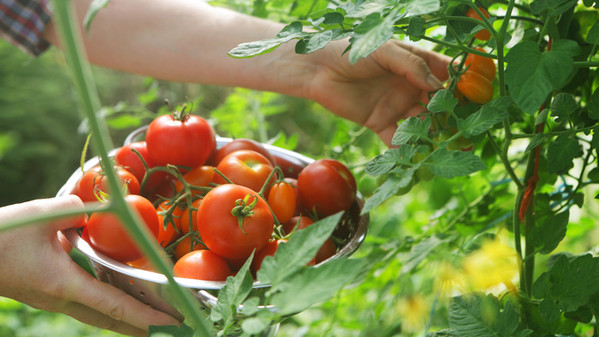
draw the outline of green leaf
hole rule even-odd
[[[356,6],[349,11],[346,16],[353,18],[364,18],[374,13],[382,13],[393,7],[397,5],[397,1],[393,0],[371,0],[369,1],[356,1]]]
[[[405,144],[423,137],[427,137],[429,130],[431,126],[431,120],[429,116],[423,120],[417,117],[411,117],[400,123],[393,136],[392,141],[392,145],[400,145]]]
[[[311,34],[300,40],[298,42],[295,47],[296,53],[301,54],[306,54],[314,52],[323,48],[333,39],[333,30],[324,30],[324,31]]]
[[[406,32],[409,36],[413,37],[417,37],[425,35],[426,29],[425,24],[426,22],[424,18],[420,16],[414,16],[409,18],[409,23]]]
[[[369,175],[376,176],[388,173],[398,165],[411,163],[412,158],[416,152],[416,149],[410,145],[405,145],[399,148],[393,148],[386,151],[382,154],[375,157],[366,165],[365,170]]]
[[[258,336],[270,327],[272,326],[272,321],[273,315],[267,312],[262,315],[257,315],[257,316],[244,319],[241,325],[243,331],[247,334],[253,336]]]
[[[552,252],[564,238],[566,234],[566,231],[569,219],[569,210],[561,213],[550,216],[548,216],[542,224],[533,228],[530,234],[530,238],[532,243],[538,250],[542,254],[548,254]]]
[[[551,115],[557,117],[556,121],[560,123],[563,122],[568,121],[571,114],[575,112],[578,108],[578,105],[573,95],[566,93],[558,93],[554,98],[552,102],[551,109]]]
[[[457,124],[458,129],[464,132],[464,136],[468,138],[477,135],[484,133],[498,123],[502,121],[509,116],[508,108],[512,102],[510,97],[500,97],[484,105],[476,112],[468,116],[465,120],[461,119],[458,119]]]
[[[458,99],[455,97],[454,93],[445,89],[437,91],[430,101],[427,107],[428,110],[434,113],[448,112],[452,112],[458,103]]]
[[[523,41],[514,46],[506,56],[507,65],[506,72],[506,81],[516,104],[526,113],[531,114],[539,109],[549,94],[565,85],[569,77],[573,72],[573,57],[579,54],[579,48],[577,42],[562,39],[554,42],[552,50],[541,53],[537,44],[530,41]]]
[[[84,22],[85,32],[89,32],[92,23],[94,19],[97,14],[101,9],[106,7],[110,1],[111,0],[93,0],[91,4],[90,3],[89,8],[84,18]]]
[[[355,64],[358,60],[367,56],[383,44],[393,37],[393,23],[395,19],[394,15],[389,15],[385,17],[381,17],[380,13],[373,13],[366,17],[364,21],[354,28],[354,35],[350,39],[351,48],[349,55],[349,59],[352,64]]]
[[[210,319],[216,322],[222,320],[224,321],[224,326],[227,326],[234,321],[237,311],[237,307],[246,300],[253,287],[253,278],[249,270],[254,254],[253,252],[234,277],[229,276],[226,281],[225,285],[219,292],[216,306],[211,310]]]
[[[440,0],[409,0],[407,1],[402,1],[401,5],[406,9],[407,15],[414,16],[432,13],[438,11],[441,7]]]
[[[287,280],[287,286],[281,291],[272,296],[272,303],[277,310],[277,313],[284,316],[297,313],[306,309],[312,305],[326,300],[330,298],[352,281],[361,270],[362,261],[355,259],[336,259],[328,262],[317,267],[305,268],[301,272],[294,275]]]
[[[408,186],[412,181],[414,174],[414,170],[410,168],[405,170],[398,170],[399,174],[392,174],[387,178],[383,184],[376,189],[371,197],[367,199],[360,214],[365,214],[380,205],[387,200],[395,195],[400,189]]]
[[[495,328],[495,321],[499,315],[499,307],[496,301],[478,294],[472,294],[472,296],[464,297],[454,297],[450,303],[449,312],[449,323],[451,330],[459,336],[464,337],[498,337]]]
[[[450,151],[440,147],[431,154],[432,162],[430,165],[431,172],[437,176],[449,179],[460,176],[466,176],[475,172],[486,169],[486,167],[481,158],[470,152],[456,151]]]
[[[532,13],[536,15],[541,15],[545,11],[547,11],[547,16],[557,16],[565,12],[577,3],[577,0],[535,0],[530,6]]]
[[[182,326],[177,326],[173,325],[169,326],[149,326],[148,336],[151,337],[192,337],[195,333],[193,329],[189,326],[185,324],[180,325]]]
[[[525,150],[525,152],[529,152],[533,150],[537,147],[543,144],[544,139],[544,135],[541,133],[537,133],[531,139]]]
[[[599,44],[599,22],[595,20],[595,22],[591,27],[588,32],[586,37],[586,41],[587,43],[595,45]]]
[[[505,305],[497,320],[497,325],[496,323],[498,337],[512,337],[514,333],[518,327],[519,323],[519,314],[511,300],[508,300]]]
[[[303,32],[303,26],[301,22],[295,21],[286,26],[279,32],[275,38],[243,43],[232,49],[228,54],[233,57],[238,58],[246,58],[267,53],[273,50],[282,44],[287,42],[293,39],[297,39],[305,37],[311,33]]]
[[[597,88],[593,93],[587,105],[588,112],[588,116],[593,119],[595,120],[599,120],[599,88]]]
[[[560,256],[550,270],[551,296],[559,305],[560,309],[566,312],[575,310],[589,301],[590,296],[599,290],[599,258],[592,257],[590,254],[574,257],[571,261],[564,255]]]
[[[445,240],[440,239],[436,236],[431,236],[424,239],[412,247],[404,265],[402,266],[401,271],[402,274],[409,273],[413,270],[431,253],[441,244],[445,242]]]
[[[580,149],[579,144],[576,138],[566,134],[561,134],[547,148],[547,168],[550,173],[559,173],[564,172],[573,167],[573,161],[580,153]]]
[[[263,261],[257,275],[258,280],[263,283],[272,283],[271,291],[276,291],[278,287],[282,286],[282,282],[307,265],[312,259],[325,241],[331,234],[341,219],[342,212],[320,220],[296,233],[289,239],[287,243],[280,244],[274,256],[267,256]]]

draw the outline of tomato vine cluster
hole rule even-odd
[[[213,128],[201,117],[183,113],[174,113],[156,118],[150,123],[144,140],[131,143],[119,148],[114,155],[114,168],[126,193],[125,200],[139,215],[156,242],[173,261],[174,276],[213,281],[223,281],[241,267],[254,252],[251,269],[256,274],[264,257],[274,254],[278,246],[286,242],[295,232],[313,224],[315,220],[350,209],[356,200],[356,181],[349,169],[339,161],[331,159],[319,159],[303,167],[273,153],[260,143],[249,139],[235,139],[218,148]],[[82,236],[92,247],[111,258],[141,269],[155,270],[130,238],[117,215],[107,212],[94,212],[81,230]],[[86,202],[104,201],[110,198],[110,193],[102,167],[98,165],[84,173],[72,192]],[[334,255],[338,249],[338,243],[330,236],[309,264],[317,264]]]

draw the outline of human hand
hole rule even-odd
[[[95,279],[71,260],[58,239],[57,232],[74,226],[82,221],[82,216],[52,221],[45,224],[35,224],[16,229],[0,232],[0,295],[14,299],[39,309],[67,314],[84,323],[132,336],[147,336],[148,325],[179,325],[179,321],[169,315],[153,309],[114,287]],[[54,210],[72,208],[82,208],[83,204],[77,196],[35,200],[0,208],[0,223],[33,213],[49,212]]]
[[[307,84],[305,96],[319,103],[337,115],[365,126],[376,132],[389,147],[398,121],[418,114],[424,110],[431,93],[443,87],[442,81],[448,80],[447,68],[451,60],[449,57],[395,40],[390,40],[367,57],[352,65],[346,56],[341,56],[346,46],[342,41],[329,45],[324,50],[314,53],[318,66],[313,69],[314,75]]]

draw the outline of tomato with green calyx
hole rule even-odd
[[[186,254],[177,261],[174,266],[173,271],[174,276],[178,277],[195,279],[209,281],[224,281],[233,274],[226,260],[213,252],[208,250],[197,250]]]
[[[190,168],[201,166],[205,162],[216,147],[215,133],[210,124],[202,117],[181,112],[159,116],[150,123],[146,132],[146,140],[148,153],[156,165],[165,166],[168,164]]]
[[[483,41],[487,41],[491,38],[491,33],[486,29],[482,29],[476,33],[474,37],[479,40]],[[472,8],[468,8],[470,9],[466,12],[466,16],[478,20],[482,20],[478,13]],[[490,16],[487,10],[486,9],[482,7],[478,7],[478,8],[482,13],[487,20]]]
[[[185,173],[182,177],[185,182],[191,185],[192,189],[191,190],[191,195],[202,195],[206,193],[205,189],[196,189],[192,187],[201,187],[208,188],[214,180],[215,174],[215,167],[207,165],[202,165],[191,170]],[[175,184],[175,189],[177,193],[181,192],[184,188],[184,184],[178,180]]]
[[[495,77],[497,69],[493,59],[475,54],[469,53],[465,60],[464,64],[468,69],[478,73],[482,75],[490,81],[492,81]],[[486,52],[483,48],[477,47],[475,49],[482,52]]]
[[[289,220],[294,215],[296,208],[296,194],[294,186],[286,182],[282,181],[274,184],[269,191],[267,200],[275,216],[279,222],[283,223]]]
[[[419,146],[417,150],[412,159],[412,162],[417,163],[421,163],[429,157],[432,151],[430,147],[426,146]],[[431,171],[429,167],[425,164],[421,164],[419,168],[417,169],[415,173],[418,178],[423,181],[429,181],[433,179],[435,175]]]
[[[80,197],[83,202],[92,202],[100,200],[102,193],[110,194],[108,183],[108,179],[104,172],[101,170],[100,166],[97,166],[85,172],[78,182],[76,187],[74,193]],[[125,190],[129,194],[140,194],[140,187],[139,182],[135,176],[129,171],[122,167],[118,166],[114,167],[117,178]]]
[[[126,169],[135,175],[140,184],[143,182],[147,170],[143,163],[145,163],[150,169],[157,166],[148,154],[147,145],[145,141],[140,141],[125,145],[116,151],[114,158],[116,164]],[[155,189],[165,178],[168,173],[163,171],[155,171],[147,180],[144,186],[144,191]]]
[[[92,213],[86,226],[90,240],[96,249],[107,256],[121,262],[127,262],[135,260],[141,257],[142,253],[136,245],[134,240],[128,233],[125,226],[117,215],[106,212],[96,212]],[[153,237],[157,239],[160,223],[156,210],[151,202],[147,199],[141,196],[132,194],[125,196],[125,200],[128,206],[132,208],[139,216],[146,228]]]
[[[372,195],[376,189],[377,188],[376,179],[376,178],[364,172],[357,183],[358,189],[359,191],[363,196],[368,197]]]
[[[184,210],[178,206],[174,205],[168,199],[159,204],[156,210],[160,223],[157,239],[159,244],[164,248],[173,242],[182,234],[181,223],[181,218]]]
[[[355,200],[357,193],[357,183],[352,173],[345,165],[338,161],[333,159],[318,159],[305,167],[299,175],[297,184],[301,205],[310,212],[316,211],[319,216],[327,216],[342,211],[348,210]]]
[[[182,212],[181,217],[180,224],[183,234],[187,234],[191,231],[197,231],[197,211],[203,199],[197,199],[193,200],[191,206],[189,206]]]
[[[472,70],[468,69],[461,75],[457,85],[458,90],[471,102],[479,104],[484,104],[492,100],[494,92],[492,83],[484,76]]]
[[[274,218],[266,201],[253,190],[244,186],[232,184],[225,184],[216,187],[206,194],[199,206],[196,217],[199,234],[207,248],[228,259],[247,259],[254,250],[258,251],[268,242],[274,229]]]
[[[261,190],[274,168],[268,159],[256,151],[248,150],[240,150],[231,153],[221,160],[217,166],[217,170],[225,176],[234,184],[245,186],[257,192]],[[214,178],[214,182],[218,184],[224,184],[228,181],[217,173]]]
[[[224,145],[219,149],[217,151],[212,161],[215,166],[224,158],[229,154],[236,151],[241,150],[250,150],[255,151],[259,153],[269,160],[273,167],[276,166],[276,161],[274,157],[270,151],[263,145],[255,140],[242,138],[237,138],[228,143]]]

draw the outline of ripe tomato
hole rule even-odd
[[[170,221],[166,221],[165,214],[172,206],[172,204],[169,200],[165,200],[159,204],[156,210],[159,220],[160,225],[158,234],[157,239],[159,244],[164,248],[165,248],[177,238],[182,233],[181,224],[181,218],[184,210],[175,205],[171,212]]]
[[[183,175],[183,179],[188,183],[193,186],[204,187],[209,187],[211,182],[213,182],[215,174],[213,166],[203,165],[191,170]],[[178,194],[184,187],[181,181],[177,180],[175,184],[175,189]],[[192,189],[192,195],[202,195],[206,193],[204,191]]]
[[[216,145],[215,134],[212,128],[205,119],[194,115],[184,114],[179,118],[172,114],[159,116],[151,122],[146,132],[146,138],[147,148],[149,155],[156,164],[162,166],[169,164],[192,168],[202,165],[212,152]]]
[[[206,247],[202,244],[198,242],[194,239],[192,239],[192,236],[186,236],[176,245],[174,253],[175,253],[175,257],[178,261],[181,257],[192,251],[206,249]]]
[[[232,272],[226,260],[214,253],[208,250],[198,250],[189,253],[180,258],[175,264],[173,270],[174,276],[179,277],[210,281],[225,281],[228,276],[232,275]]]
[[[202,200],[203,199],[197,199],[192,202],[191,207],[189,207],[182,212],[181,217],[180,223],[183,234],[190,233],[190,227],[192,231],[197,231],[198,227],[197,226],[197,211]],[[191,212],[191,217],[189,216]]]
[[[265,200],[260,197],[256,192],[249,188],[243,186],[231,184],[225,184],[214,188],[203,198],[197,213],[198,232],[207,248],[228,259],[247,259],[253,250],[259,251],[269,240],[274,228],[274,221],[273,216]]]
[[[90,240],[95,248],[104,254],[120,262],[127,262],[135,260],[142,256],[142,252],[139,250],[134,241],[129,235],[124,225],[116,215],[111,213],[95,212],[90,217],[86,226]],[[157,237],[159,229],[160,223],[156,210],[149,200],[139,195],[128,195],[124,197],[128,205],[138,213],[146,227],[153,236]]]
[[[313,162],[304,168],[298,177],[297,186],[301,204],[305,208],[309,211],[316,211],[319,216],[326,216],[349,209],[356,197],[357,191],[357,185],[354,177],[347,167],[337,160],[331,159],[320,159]]]
[[[470,70],[474,71],[486,77],[489,81],[493,81],[495,77],[496,73],[496,66],[494,62],[491,58],[484,57],[476,54],[468,54],[468,56],[466,57],[464,65]],[[480,51],[485,53],[485,50],[479,47],[474,48]]]
[[[330,238],[328,238],[323,244],[318,251],[315,257],[315,264],[321,263],[331,257],[336,254],[337,248],[335,242]]]
[[[276,166],[276,162],[275,159],[269,150],[265,148],[263,144],[251,139],[239,138],[233,140],[217,150],[215,157],[213,157],[214,165],[218,165],[219,162],[229,154],[236,151],[241,150],[250,150],[255,151],[259,153],[269,160],[270,163],[274,166]]]
[[[79,196],[83,202],[88,202],[99,201],[97,196],[99,192],[110,194],[108,187],[108,180],[107,178],[99,166],[97,166],[85,172],[78,182],[75,192],[75,194]],[[130,194],[140,194],[140,189],[139,182],[135,176],[129,171],[119,166],[115,167],[115,172],[121,184],[127,186],[127,192]]]
[[[280,156],[273,154],[277,165],[278,165],[283,173],[284,177],[290,178],[297,179],[301,171],[304,167],[304,164],[296,158],[288,158]]]
[[[287,222],[294,215],[296,207],[296,194],[294,186],[286,182],[280,182],[273,185],[270,189],[268,195],[268,203],[277,219],[281,223]]]
[[[221,160],[217,166],[217,170],[226,176],[232,183],[248,187],[256,192],[260,191],[274,168],[268,159],[256,151],[248,150],[240,150],[231,153]],[[228,182],[217,173],[213,180],[218,184],[224,184]]]
[[[286,235],[290,234],[293,230],[295,227],[297,231],[298,230],[302,229],[314,223],[314,221],[310,218],[306,216],[295,216],[286,222],[282,224],[283,228],[284,231]]]
[[[251,264],[250,269],[254,274],[259,270],[263,261],[266,256],[273,256],[278,248],[280,244],[288,242],[284,239],[279,239],[277,240],[272,240],[267,243],[262,249],[256,252],[253,259]]]
[[[149,168],[157,166],[148,154],[147,145],[145,141],[140,141],[125,145],[116,152],[114,158],[116,164],[123,167],[135,175],[140,184],[142,183],[146,173],[146,169],[140,156]],[[151,190],[155,188],[159,185],[168,173],[162,171],[158,171],[153,173],[151,177],[149,177],[144,187],[144,190]],[[138,152],[139,154],[135,153],[134,151]]]
[[[480,74],[469,69],[462,74],[461,73],[457,86],[458,90],[469,100],[474,103],[483,104],[491,101],[493,94],[493,86],[487,78]]]
[[[479,31],[475,34],[475,38],[480,40],[483,41],[487,41],[491,38],[491,33],[486,29],[484,29]],[[469,8],[469,9],[466,14],[466,16],[477,20],[481,20],[481,18],[478,14],[473,8]],[[489,18],[490,16],[487,10],[486,9],[482,7],[478,7],[478,9],[482,12],[485,17],[485,18]]]

